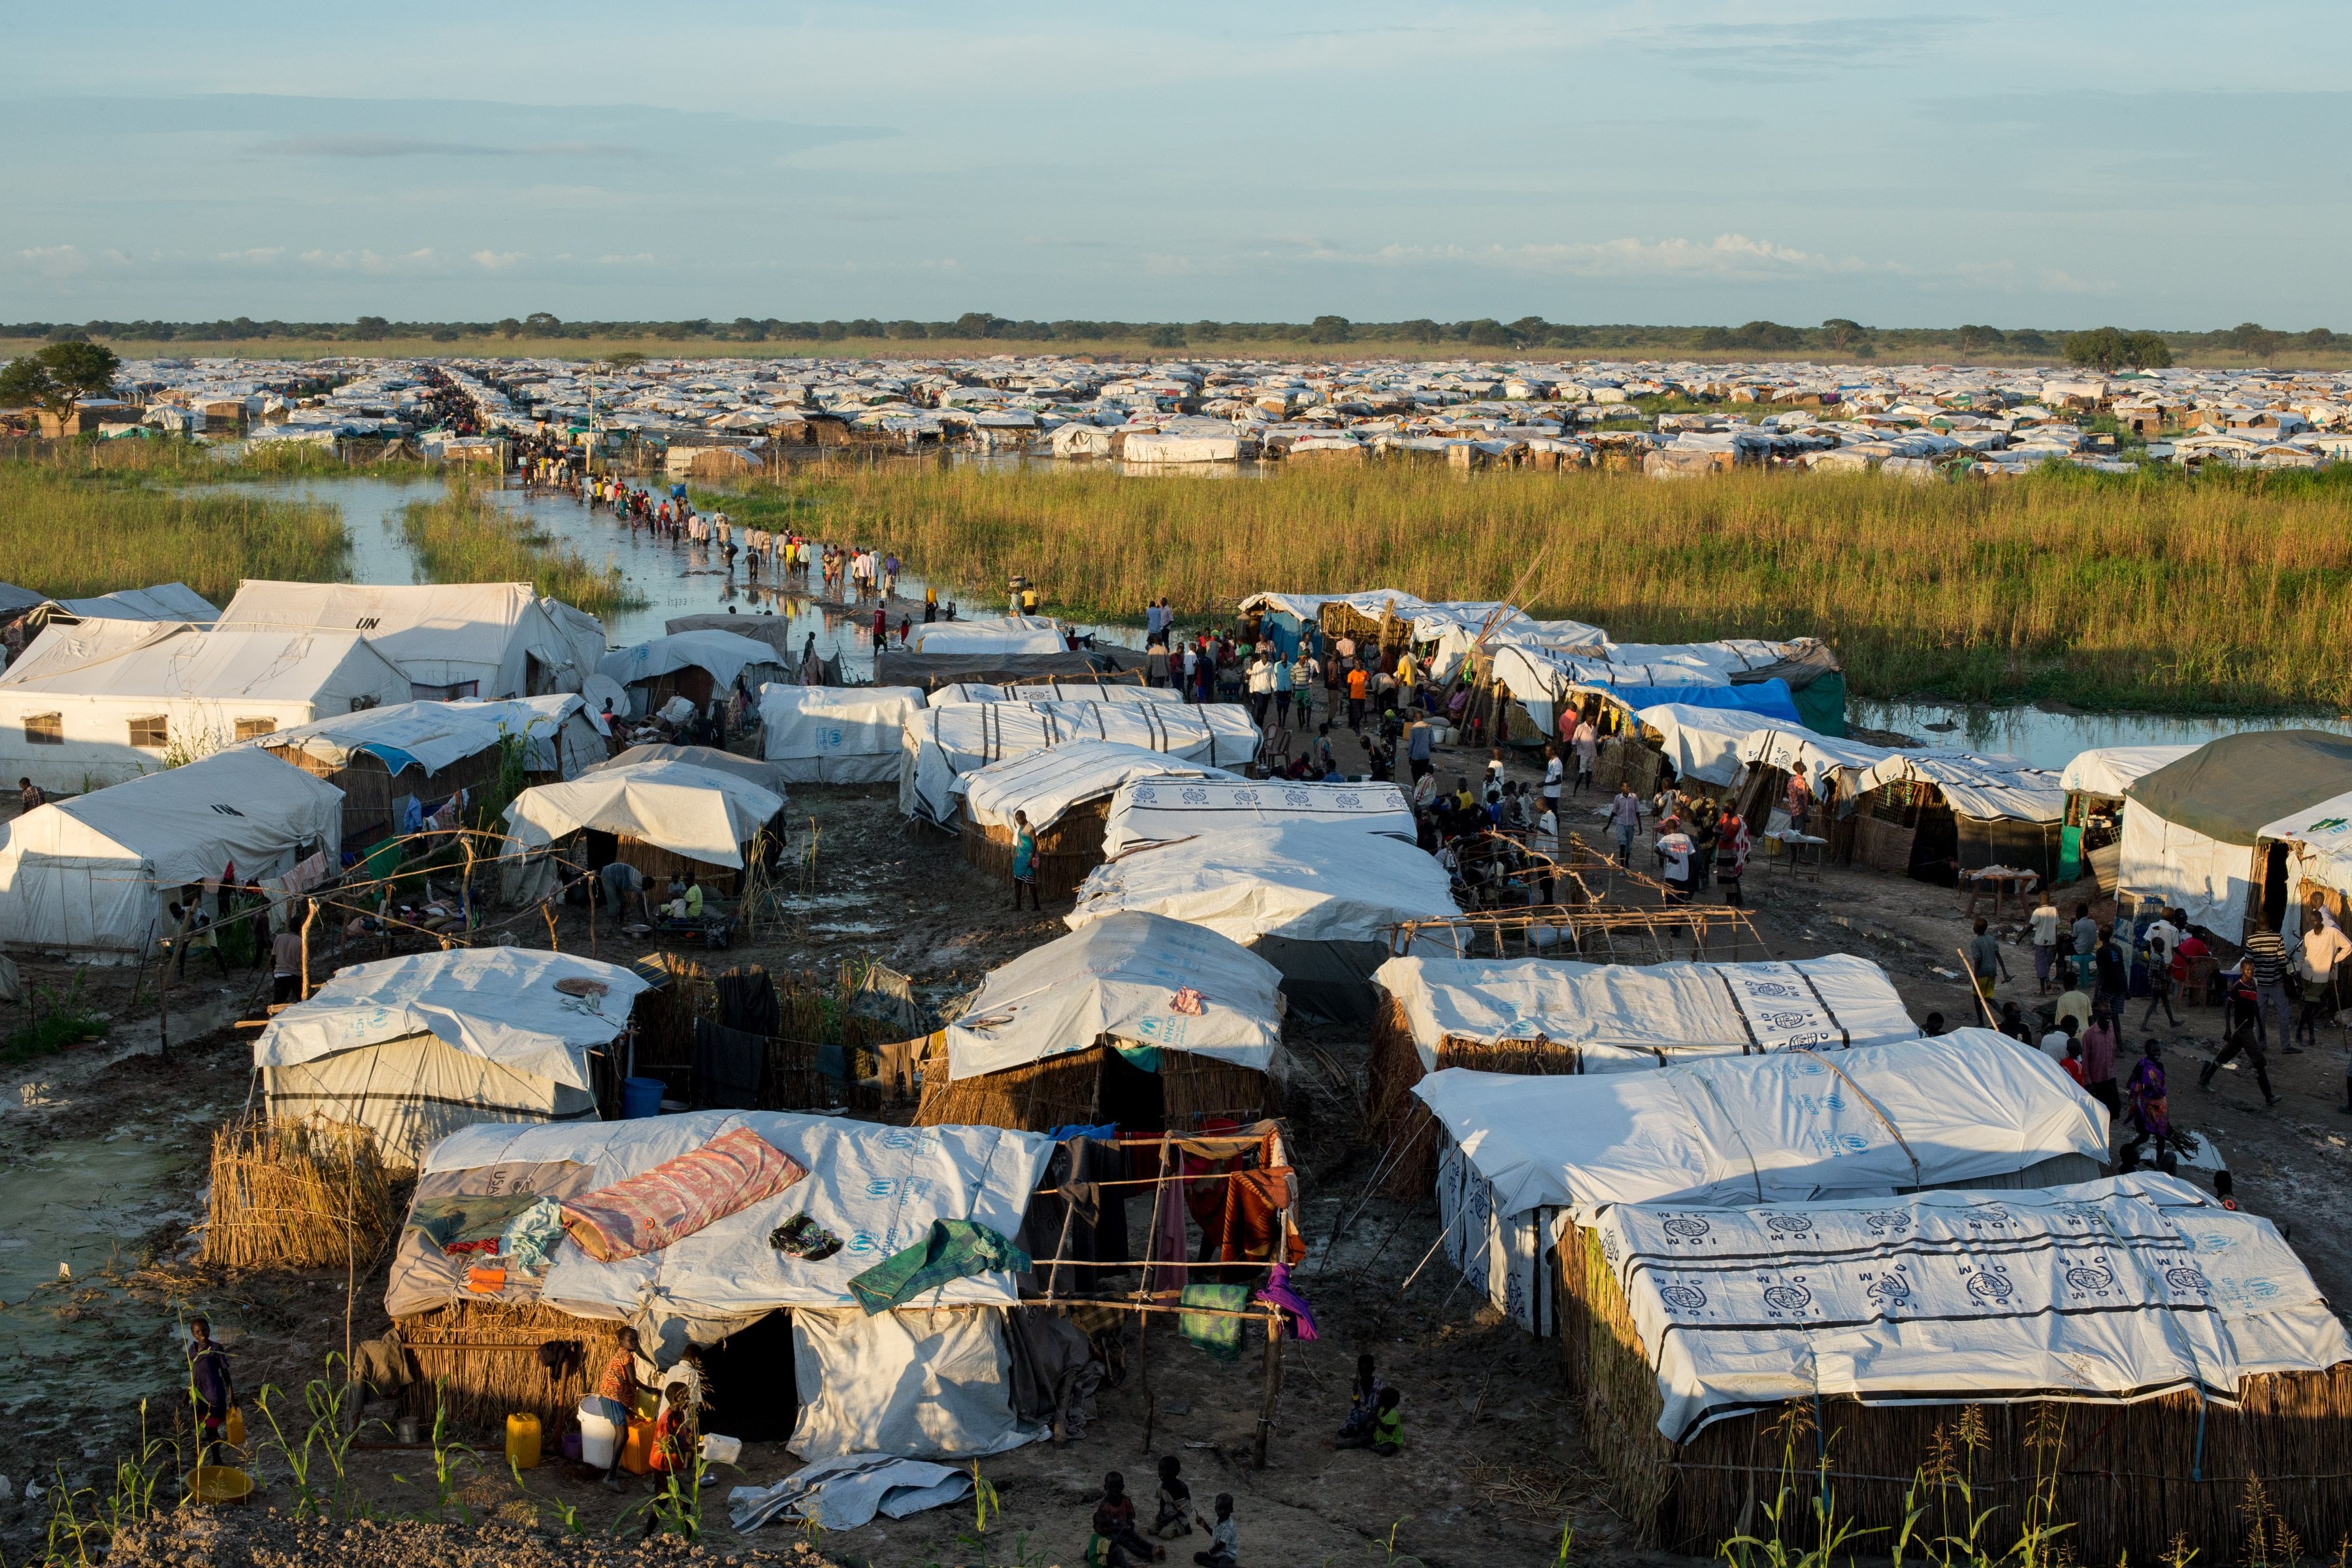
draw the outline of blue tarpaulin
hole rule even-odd
[[[1797,709],[1789,685],[1781,679],[1774,678],[1760,681],[1727,686],[1668,686],[1598,688],[1636,711],[1663,704],[1680,704],[1694,707],[1749,712],[1802,727],[1803,720]]]

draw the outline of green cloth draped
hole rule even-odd
[[[1030,1258],[1003,1236],[988,1227],[965,1221],[942,1219],[934,1221],[923,1240],[904,1249],[848,1280],[848,1289],[869,1317],[954,1280],[994,1270],[1026,1272],[1034,1267]]]

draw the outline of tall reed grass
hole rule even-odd
[[[527,518],[503,510],[470,482],[453,478],[441,499],[409,503],[403,514],[403,532],[419,564],[435,583],[530,582],[541,595],[556,598],[593,614],[638,607],[646,602],[624,579],[617,567],[593,567],[572,548],[536,527]]]
[[[1131,620],[1161,594],[1197,625],[1257,590],[1337,591],[1388,587],[1433,598],[1495,599],[1537,563],[1520,600],[1535,614],[1590,620],[1625,642],[1818,635],[1838,648],[1858,695],[2031,700],[2182,710],[2352,706],[2352,474],[2117,478],[2067,471],[1997,482],[1907,484],[1880,476],[1740,472],[1667,484],[1623,472],[1459,474],[1423,468],[1276,470],[1263,478],[1129,477],[1104,468],[1005,471],[911,464],[820,469],[752,489],[730,511],[896,550],[917,574],[992,605],[1012,573],[1036,579],[1054,608],[1078,616]]]
[[[349,572],[350,547],[338,508],[240,494],[179,493],[152,473],[106,468],[78,469],[44,460],[0,462],[0,578],[56,598],[94,595],[180,580],[216,604],[226,604],[243,577],[341,580]]]

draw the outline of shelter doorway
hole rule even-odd
[[[797,1383],[790,1310],[780,1309],[699,1353],[706,1383],[706,1428],[749,1442],[782,1442],[790,1438],[798,1417]]]
[[[599,871],[618,858],[618,837],[614,834],[593,828],[587,828],[583,830],[586,867],[592,872]]]
[[[1159,1133],[1165,1126],[1165,1093],[1160,1073],[1136,1067],[1116,1049],[1105,1049],[1098,1089],[1097,1110],[1099,1121],[1115,1123],[1124,1131]]]
[[[2284,921],[2288,901],[2289,847],[2286,843],[2273,841],[2266,846],[2261,908],[2261,920],[2269,930],[2284,931]]]

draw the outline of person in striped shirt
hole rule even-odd
[[[2244,951],[2256,991],[2256,1023],[2258,1035],[2263,1034],[2269,1017],[2275,1016],[2279,1032],[2278,1043],[2284,1054],[2302,1054],[2294,1044],[2293,1016],[2285,982],[2287,957],[2284,944],[2275,922],[2265,920],[2257,932],[2247,939]]]

